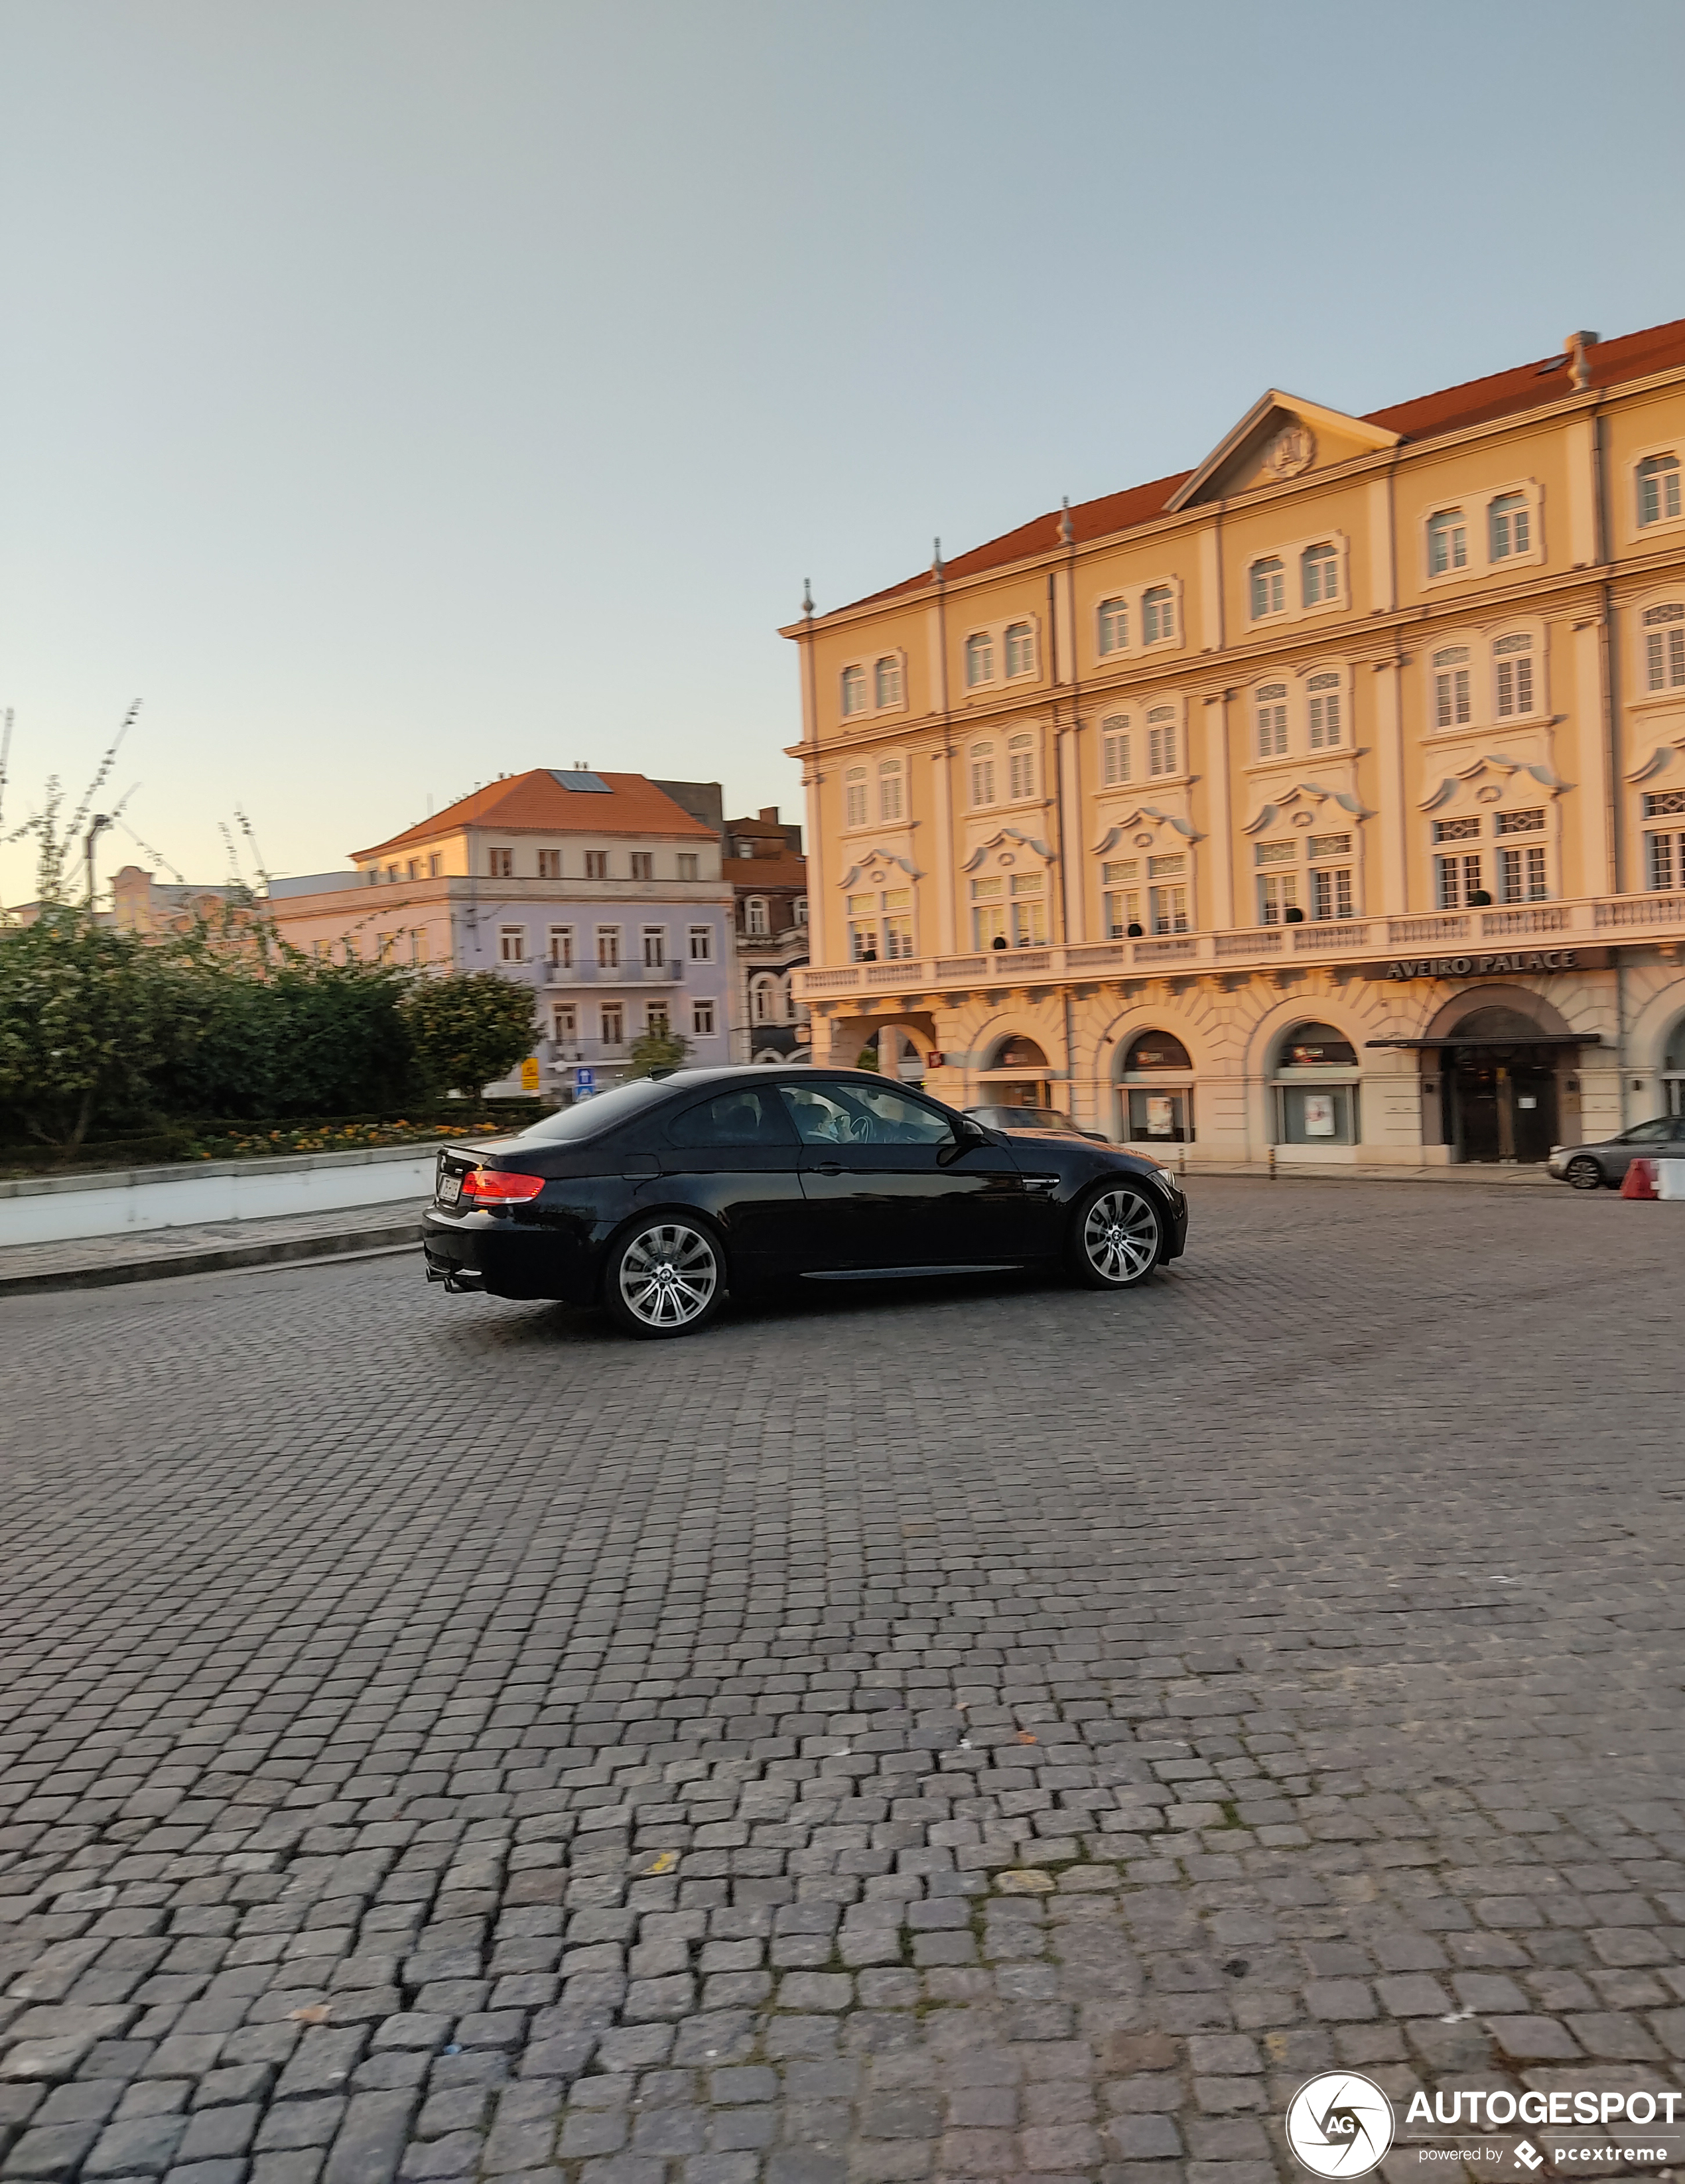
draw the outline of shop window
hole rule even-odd
[[[1282,1042],[1278,1061],[1276,1087],[1278,1142],[1292,1145],[1350,1145],[1358,1141],[1358,1088],[1355,1083],[1335,1081],[1332,1072],[1357,1069],[1356,1050],[1344,1034],[1326,1022],[1313,1022],[1295,1027]]]
[[[1163,1034],[1150,1032],[1132,1043],[1125,1061],[1127,1076],[1148,1079],[1143,1083],[1126,1082],[1123,1088],[1126,1140],[1186,1143],[1193,1141],[1192,1087],[1171,1081],[1150,1081],[1162,1072],[1187,1072],[1192,1067],[1182,1043]]]
[[[1333,672],[1311,676],[1308,682],[1309,747],[1313,750],[1337,748],[1343,741],[1341,676]]]
[[[1113,716],[1102,722],[1102,786],[1109,788],[1127,783],[1131,777],[1131,752],[1130,716]]]
[[[1256,694],[1255,716],[1256,735],[1256,755],[1260,760],[1286,755],[1287,749],[1287,685],[1276,682],[1260,687]]]
[[[1102,602],[1098,611],[1098,650],[1102,657],[1126,649],[1128,644],[1128,608],[1126,599],[1115,598]]]
[[[1645,688],[1650,693],[1685,687],[1685,603],[1669,603],[1646,610],[1643,615]]]

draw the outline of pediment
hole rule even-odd
[[[857,885],[877,886],[893,883],[893,872],[898,872],[915,882],[925,876],[905,857],[880,848],[863,855],[835,884],[844,890]]]
[[[1478,802],[1498,801],[1514,784],[1526,793],[1533,788],[1542,788],[1554,797],[1569,786],[1546,766],[1521,761],[1502,755],[1486,755],[1440,780],[1421,801],[1418,808],[1426,812],[1443,807],[1466,788]]]
[[[1297,811],[1315,817],[1331,802],[1353,818],[1361,819],[1368,816],[1359,797],[1347,792],[1330,789],[1320,783],[1301,783],[1267,802],[1241,830],[1247,835],[1259,834],[1284,817],[1292,817]],[[1307,823],[1302,816],[1299,824]]]
[[[1098,857],[1123,844],[1137,849],[1150,849],[1160,845],[1166,828],[1182,841],[1192,842],[1199,838],[1192,824],[1180,816],[1154,806],[1140,806],[1125,818],[1110,826],[1093,848],[1092,854]]]
[[[1179,489],[1167,505],[1172,512],[1202,502],[1222,500],[1399,445],[1401,436],[1360,419],[1272,388],[1244,415]]]
[[[1627,780],[1636,785],[1655,778],[1667,771],[1675,764],[1677,755],[1685,753],[1685,735],[1681,735],[1666,743],[1656,744],[1643,760],[1627,774]]]
[[[1004,828],[976,847],[961,866],[963,872],[972,872],[989,861],[1010,866],[1020,852],[1026,850],[1047,865],[1055,861],[1054,853],[1048,844],[1014,828]]]

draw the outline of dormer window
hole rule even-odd
[[[1681,464],[1677,454],[1669,452],[1648,457],[1637,467],[1638,519],[1640,527],[1679,518],[1682,513]]]
[[[1529,553],[1531,533],[1530,513],[1527,496],[1516,492],[1499,496],[1488,508],[1489,559],[1493,562]]]
[[[1314,750],[1338,748],[1342,742],[1341,677],[1335,673],[1322,673],[1310,677],[1307,684],[1310,748]]]
[[[1325,540],[1308,547],[1301,556],[1301,587],[1303,604],[1306,609],[1336,603],[1340,596],[1339,556],[1336,545]]]
[[[1034,634],[1032,625],[1027,622],[1018,622],[1008,626],[1004,633],[1005,671],[1009,678],[1033,673],[1035,666]]]
[[[1280,558],[1270,557],[1253,563],[1250,571],[1251,618],[1257,621],[1285,610],[1285,571]]]
[[[1432,655],[1434,694],[1434,726],[1442,729],[1468,724],[1471,718],[1470,649],[1465,644],[1443,648]]]
[[[1098,610],[1098,651],[1103,657],[1125,650],[1128,644],[1128,608],[1126,599],[1115,598],[1103,602]]]
[[[1176,619],[1174,595],[1170,587],[1159,585],[1143,593],[1142,603],[1143,640],[1144,644],[1173,641],[1176,636]]]
[[[965,677],[967,688],[981,687],[993,681],[995,674],[993,638],[989,633],[981,632],[967,638],[965,648]]]
[[[1257,756],[1262,760],[1286,755],[1287,749],[1287,686],[1278,682],[1263,686],[1257,691],[1255,719]]]
[[[841,677],[841,710],[844,717],[863,713],[866,709],[866,679],[865,668],[858,664],[843,669]]]
[[[1442,510],[1431,516],[1428,525],[1428,562],[1430,577],[1438,577],[1465,571],[1468,562],[1466,521],[1461,509]]]

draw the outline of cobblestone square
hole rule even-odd
[[[0,1519],[0,2176],[208,2184],[372,2184],[437,2178],[581,2184],[898,2184],[900,2179],[1242,2184],[1297,2175],[1281,2126],[1293,2091],[1324,2065],[1361,2068],[1398,2098],[1465,2086],[1674,2087],[1685,2055],[1680,1209],[1567,1193],[1195,1178],[1188,1257],[1122,1298],[1024,1279],[746,1302],[698,1340],[638,1346],[595,1316],[430,1291],[407,1256],[223,1274],[10,1301],[0,1339],[7,1435]]]

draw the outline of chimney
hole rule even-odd
[[[776,806],[770,807],[761,807],[758,814],[761,822],[775,825],[780,824],[779,807]]]

